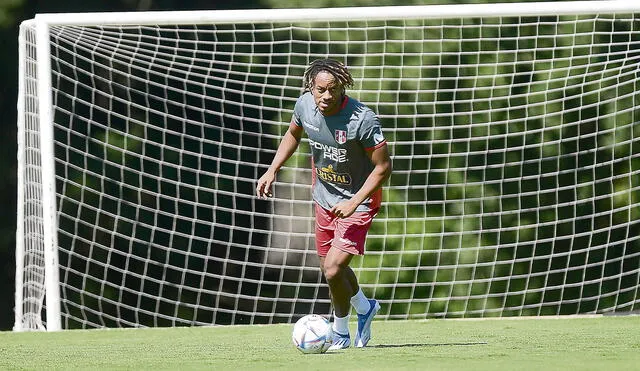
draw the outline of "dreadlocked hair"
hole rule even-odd
[[[303,84],[305,90],[311,90],[315,79],[318,73],[325,71],[331,74],[343,88],[352,87],[354,82],[350,72],[345,65],[338,61],[331,59],[319,59],[313,61],[306,69],[303,76]]]

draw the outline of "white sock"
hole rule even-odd
[[[332,327],[333,327],[333,331],[343,335],[348,335],[349,333],[349,314],[343,317],[339,317],[334,313],[333,312],[334,321]]]
[[[370,309],[371,305],[361,289],[359,289],[357,293],[350,299],[350,301],[352,305],[355,309],[358,314],[366,314]]]

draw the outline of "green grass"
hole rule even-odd
[[[462,320],[396,321],[374,322],[373,335],[370,346],[364,349],[353,348],[319,355],[303,355],[294,348],[290,339],[291,325],[209,327],[185,328],[96,330],[76,330],[53,333],[0,333],[0,369],[82,369],[175,370],[198,369],[235,370],[307,369],[328,370],[337,367],[341,370],[378,369],[491,370],[636,370],[640,367],[640,316],[614,317]]]

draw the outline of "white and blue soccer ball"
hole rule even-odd
[[[292,336],[293,342],[297,349],[306,354],[317,354],[326,352],[328,348],[332,345],[333,333],[331,324],[325,317],[314,314],[304,316],[297,321],[294,326]]]

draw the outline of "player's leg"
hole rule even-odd
[[[326,210],[316,205],[316,243],[322,271],[329,285],[334,311],[333,329],[336,336],[334,344],[330,349],[340,349],[350,346],[348,325],[350,309],[350,305],[353,305],[358,315],[358,328],[356,336],[356,346],[361,347],[365,346],[371,337],[371,323],[380,307],[377,301],[368,299],[360,289],[356,276],[349,265],[354,255],[363,255],[366,236],[376,212],[374,211],[366,213],[361,212],[355,213],[348,218],[339,219]]]
[[[358,317],[358,321],[357,330],[354,343],[355,347],[365,347],[371,337],[371,323],[380,308],[379,304],[376,300],[367,298],[360,288],[354,272],[350,267],[345,267],[344,272],[354,293],[350,298],[349,302],[354,308]],[[335,323],[334,328],[347,328],[349,316],[348,313],[345,317],[347,323],[341,326],[339,318]],[[322,263],[324,267],[324,262],[322,259]]]
[[[323,271],[331,293],[335,312],[337,316],[342,317],[347,316],[350,311],[350,300],[356,290],[352,285],[351,275],[355,276],[349,266],[351,260],[354,255],[336,248],[331,248],[328,253],[323,262]]]
[[[333,317],[332,327],[334,332],[343,336],[349,338],[349,328],[348,324],[349,320],[349,312],[346,315],[339,311],[340,315],[337,314],[335,308],[336,308],[335,297],[329,285],[330,291],[329,290],[330,295],[332,304],[334,309],[333,313]],[[320,261],[320,265],[322,272],[326,280],[325,265],[325,256],[319,256]]]
[[[315,217],[315,227],[316,247],[320,262],[320,267],[326,279],[326,257],[329,253],[334,238],[335,224],[336,217],[328,211],[316,204]],[[329,350],[333,350],[346,348],[350,346],[351,342],[349,331],[349,314],[344,315],[342,310],[338,312],[342,314],[340,317],[336,312],[336,307],[342,307],[340,303],[336,304],[336,298],[332,290],[329,280],[327,280],[329,284],[331,300],[334,308],[332,327],[334,335],[333,343]]]
[[[380,308],[379,303],[373,299],[367,299],[360,289],[355,275],[349,264],[353,255],[336,248],[332,248],[326,257],[321,257],[321,265],[329,286],[334,308],[334,318],[333,329],[335,334],[334,343],[329,349],[331,350],[347,348],[351,342],[348,328],[350,305],[353,305],[356,310],[358,318],[357,329],[354,345],[358,347],[366,346],[371,337],[371,323]]]
[[[326,256],[322,261],[324,274],[330,289],[331,296],[334,309],[334,319],[333,323],[334,337],[332,346],[328,349],[333,350],[346,348],[350,346],[351,342],[349,331],[350,299],[354,290],[349,279],[349,264],[353,255],[335,248],[331,248]]]
[[[357,314],[364,315],[368,313],[372,305],[370,299],[368,299],[359,286],[357,278],[355,274],[351,268],[345,270],[345,274],[346,274],[348,278],[352,288],[354,289],[354,294],[351,296],[350,301],[351,305],[355,310]]]
[[[369,212],[354,213],[351,217],[337,220],[334,242],[334,246],[351,253],[360,255],[364,254],[366,236],[371,225],[372,221],[378,210],[373,210]],[[350,299],[350,303],[356,310],[358,318],[357,330],[354,343],[356,347],[365,347],[371,338],[371,324],[380,307],[377,300],[367,298],[360,288],[356,277],[351,268],[348,267],[343,271],[349,281],[353,290]]]

